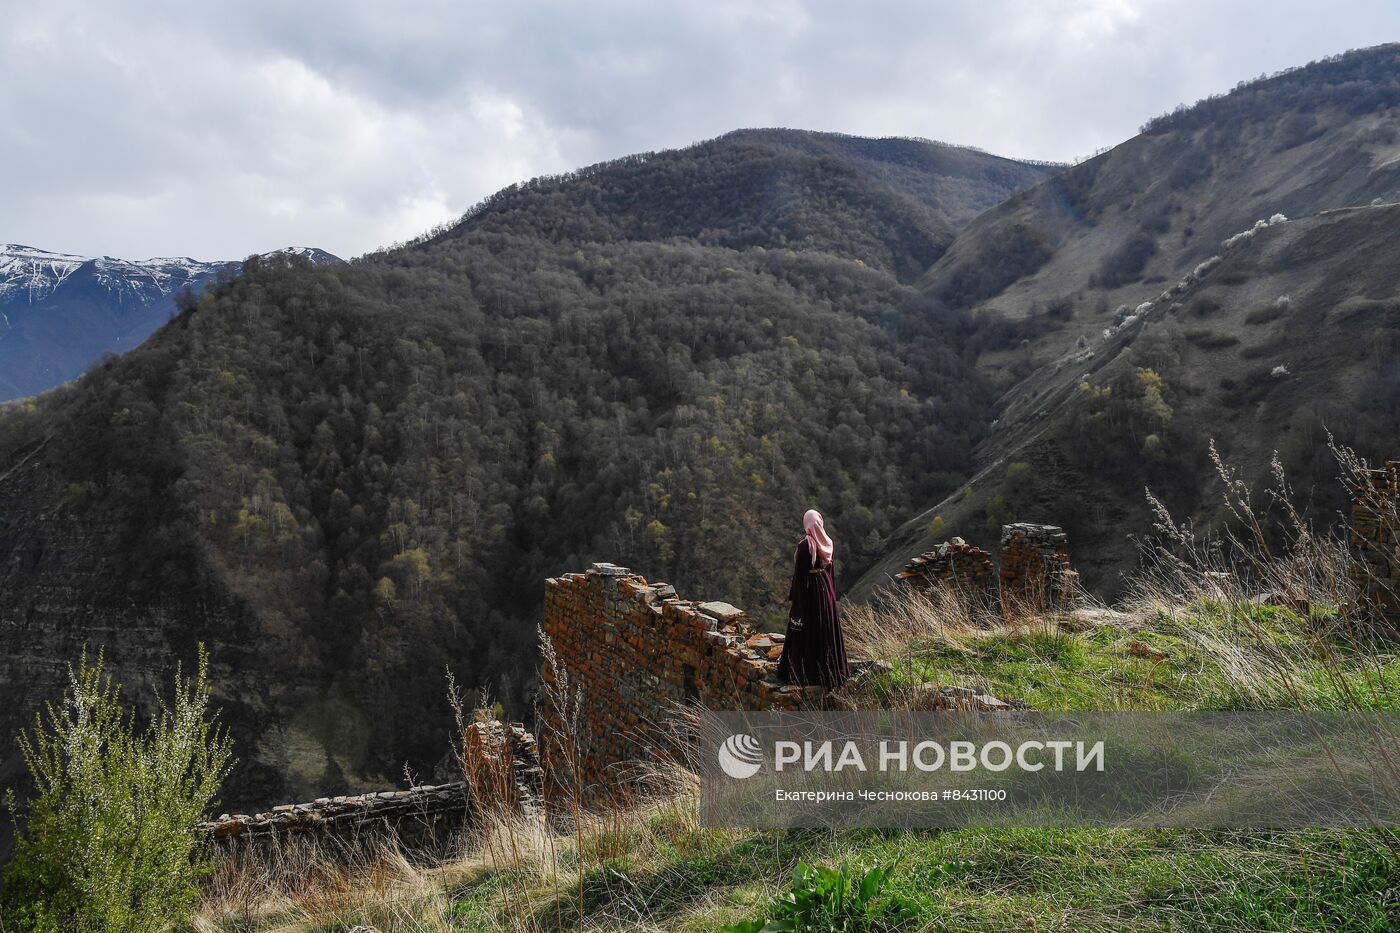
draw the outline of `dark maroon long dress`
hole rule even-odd
[[[778,665],[778,675],[792,683],[834,688],[849,678],[849,666],[839,616],[833,566],[830,562],[823,567],[814,567],[808,541],[804,538],[797,549],[790,593],[790,608],[784,648]]]

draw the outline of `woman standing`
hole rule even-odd
[[[790,596],[789,622],[778,668],[778,675],[794,684],[822,686],[831,690],[849,678],[849,666],[839,618],[833,566],[834,544],[825,529],[822,516],[817,510],[808,510],[803,517],[805,536],[797,546]]]

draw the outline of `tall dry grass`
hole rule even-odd
[[[1051,648],[1087,626],[1106,621],[1122,621],[1124,614],[1109,609],[1087,592],[1077,590],[1057,608],[1030,611],[1023,605],[1004,615],[1002,605],[972,588],[954,586],[930,589],[896,586],[883,591],[867,604],[842,606],[842,622],[850,655],[888,664],[896,677],[858,676],[839,691],[836,700],[846,708],[921,709],[929,702],[929,690],[944,687],[987,689],[986,685],[956,677],[946,682],[936,675],[931,679],[920,675],[920,659],[933,654],[974,652],[980,641],[1008,638]],[[954,701],[958,709],[969,705],[963,701]]]
[[[446,931],[451,892],[468,868],[468,862],[449,857],[430,865],[405,853],[394,839],[384,838],[360,847],[329,847],[317,840],[293,837],[277,846],[229,851],[217,859],[212,876],[207,880],[202,904],[191,924],[202,933],[267,928],[327,930],[364,925],[387,931]]]
[[[219,858],[193,925],[203,933],[256,929],[346,929],[364,924],[387,933],[470,929],[473,922],[488,923],[487,929],[527,933],[576,928],[601,922],[627,927],[626,915],[609,916],[607,906],[590,912],[587,885],[616,860],[674,848],[699,831],[695,774],[679,765],[677,755],[687,754],[687,718],[683,710],[659,711],[651,734],[660,737],[654,757],[619,772],[607,789],[587,785],[581,768],[585,746],[584,693],[558,659],[550,640],[541,632],[542,650],[553,677],[544,684],[537,737],[551,777],[539,801],[519,800],[509,759],[468,742],[470,724],[495,717],[490,698],[480,694],[472,706],[449,676],[448,693],[460,739],[452,749],[472,803],[469,820],[450,850],[426,860],[389,837],[353,847],[296,837],[278,845],[228,852]],[[458,914],[464,891],[488,891],[489,917],[465,920]]]
[[[1372,611],[1358,582],[1371,571],[1350,548],[1348,523],[1344,520],[1322,529],[1305,517],[1277,454],[1272,459],[1268,486],[1258,491],[1222,458],[1212,441],[1209,452],[1223,490],[1222,503],[1231,520],[1213,532],[1198,531],[1191,522],[1177,523],[1163,504],[1148,491],[1156,535],[1140,541],[1144,568],[1134,580],[1128,604],[1138,611],[1176,618],[1225,620],[1234,624],[1186,626],[1184,631],[1198,635],[1202,647],[1232,667],[1246,693],[1267,700],[1284,696],[1303,707],[1306,683],[1320,663],[1330,685],[1348,709],[1371,709],[1374,697],[1385,692],[1383,656],[1375,647],[1393,633]],[[1340,481],[1352,496],[1367,496],[1378,510],[1395,512],[1395,501],[1381,499],[1357,480],[1369,466],[1353,451],[1328,440],[1339,469]],[[1285,632],[1265,628],[1256,609],[1265,606],[1289,610],[1281,617],[1292,626]]]
[[[1309,710],[1320,686],[1335,699],[1336,708],[1362,713],[1396,710],[1394,688],[1386,679],[1395,629],[1374,611],[1361,583],[1374,578],[1372,568],[1352,550],[1348,518],[1320,528],[1306,517],[1277,453],[1272,456],[1267,486],[1258,490],[1222,458],[1212,440],[1209,453],[1221,485],[1223,505],[1231,520],[1214,533],[1198,533],[1190,522],[1176,523],[1165,506],[1148,490],[1157,535],[1143,542],[1144,569],[1135,581],[1131,603],[1140,610],[1196,623],[1180,627],[1225,667],[1240,693],[1264,705]],[[1361,500],[1395,531],[1399,528],[1396,499],[1381,495],[1365,480],[1370,464],[1329,436],[1329,449],[1338,465],[1339,481],[1354,501]],[[1400,786],[1400,742],[1388,716],[1374,715],[1368,721],[1374,735],[1372,760],[1379,781]],[[1262,607],[1287,610],[1279,613],[1260,613]]]

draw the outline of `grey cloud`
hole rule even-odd
[[[964,3],[703,2],[485,3],[338,1],[291,5],[264,0],[229,4],[69,2],[7,5],[0,40],[0,238],[54,249],[128,256],[187,253],[203,259],[237,256],[290,243],[316,245],[351,256],[450,218],[505,183],[636,151],[682,145],[741,126],[778,125],[877,135],[917,135],[970,144],[1013,156],[1067,160],[1126,138],[1148,117],[1259,74],[1395,36],[1400,10],[1385,2],[1255,4],[1201,0],[986,0]]]

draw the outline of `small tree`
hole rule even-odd
[[[231,764],[229,739],[209,713],[208,656],[201,645],[196,676],[186,679],[177,666],[172,702],[159,699],[157,713],[142,731],[137,729],[134,715],[119,704],[119,688],[103,670],[102,654],[90,665],[85,652],[76,670],[70,665],[68,690],[59,705],[49,704],[36,718],[33,735],[21,734],[18,743],[35,786],[32,798],[21,806],[12,790],[5,797],[16,822],[16,848],[5,872],[0,914],[5,930],[153,933],[186,922],[198,898],[197,878],[209,869],[207,856],[199,850],[195,826],[212,803]]]

